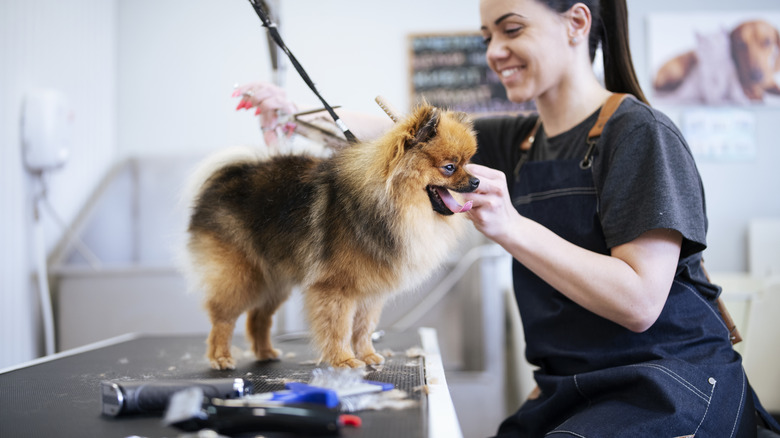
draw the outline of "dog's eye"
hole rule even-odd
[[[455,173],[456,167],[454,164],[448,164],[442,167],[443,172],[446,176],[450,176]]]

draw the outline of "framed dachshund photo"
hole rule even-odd
[[[748,105],[769,105],[780,106],[780,42],[780,12],[755,12],[723,13],[655,14],[648,17],[649,63],[651,69],[652,93],[654,103],[665,104],[719,106]]]

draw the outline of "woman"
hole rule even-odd
[[[499,75],[512,102],[535,100],[541,123],[527,157],[517,148],[533,128],[536,117],[476,121],[480,153],[469,170],[482,181],[476,193],[464,195],[474,203],[469,215],[477,228],[512,254],[515,291],[525,331],[528,361],[540,367],[535,376],[540,392],[500,426],[498,437],[538,437],[549,433],[573,436],[694,436],[743,437],[756,435],[754,397],[715,304],[719,289],[708,282],[700,264],[707,224],[702,186],[693,158],[678,129],[664,115],[648,106],[637,82],[628,49],[627,14],[624,1],[488,0],[481,0],[480,9],[489,66]],[[631,93],[610,118],[592,151],[585,138],[611,92]],[[595,48],[601,43],[604,52],[606,89],[598,81],[591,66]]]
[[[628,48],[626,1],[480,0],[481,28],[486,41],[488,64],[500,78],[513,102],[535,101],[539,115],[476,120],[479,150],[468,170],[482,181],[477,191],[463,196],[474,203],[468,214],[477,229],[512,253],[515,293],[525,331],[528,360],[539,368],[535,375],[538,388],[520,409],[501,424],[497,437],[540,437],[549,434],[586,437],[630,436],[645,437],[755,437],[758,411],[763,415],[758,423],[773,422],[756,401],[715,303],[719,288],[709,283],[701,267],[707,225],[702,184],[692,156],[680,132],[665,115],[649,107],[636,80]],[[632,94],[615,110],[592,149],[585,139],[606,100],[614,92]],[[264,126],[271,126],[280,91],[261,86],[255,95],[245,98],[264,115]],[[604,51],[606,89],[595,77],[591,64],[597,45]],[[533,139],[530,151],[521,151],[520,146],[529,136]]]

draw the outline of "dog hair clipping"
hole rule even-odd
[[[392,121],[397,123],[401,119],[401,115],[383,96],[379,95],[375,98],[375,100],[385,113],[389,116]]]

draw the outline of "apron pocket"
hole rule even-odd
[[[565,434],[585,437],[636,436],[646,436],[675,438],[695,435],[707,414],[717,382],[687,363],[670,360],[664,360],[614,368],[575,375],[572,379],[577,391],[587,402],[580,410],[547,435]]]

